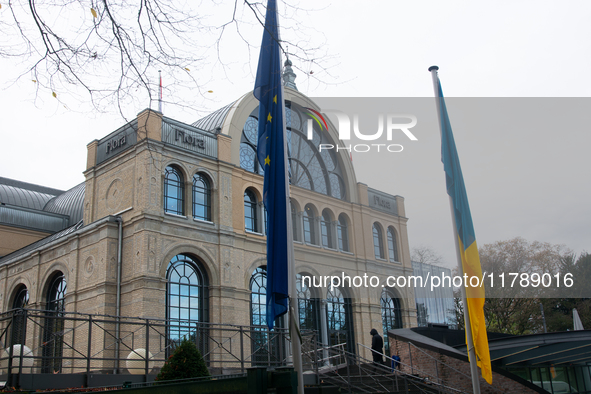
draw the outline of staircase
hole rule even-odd
[[[335,346],[331,347],[320,347],[326,358],[317,360],[320,366],[316,367],[320,388],[317,392],[332,392],[326,389],[331,386],[340,389],[334,392],[347,393],[401,393],[410,394],[465,394],[459,390],[436,383],[435,379],[430,380],[389,368],[383,365],[375,365],[369,360],[344,350],[344,346]],[[323,364],[323,360],[330,360],[333,362]],[[339,360],[341,364],[336,364],[333,360]],[[386,357],[388,363],[392,360]]]

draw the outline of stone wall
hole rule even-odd
[[[428,347],[421,347],[419,343],[415,344],[403,338],[390,334],[389,336],[391,355],[398,355],[401,359],[401,371],[429,379],[468,393],[472,393],[472,382],[470,372],[470,365],[467,356]],[[546,393],[546,391],[524,380],[505,371],[493,367],[493,383],[491,386],[479,375],[481,394],[516,393]]]

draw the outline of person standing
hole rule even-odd
[[[372,343],[371,350],[372,348],[373,365],[383,365],[383,339],[374,327],[370,332],[372,336]]]

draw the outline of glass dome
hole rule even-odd
[[[311,111],[294,103],[286,101],[286,118],[288,149],[290,168],[290,185],[299,187],[336,198],[346,200],[347,196],[342,169],[333,150],[326,150],[319,151],[320,144],[329,144],[336,145],[325,130],[320,128],[316,121],[308,122],[313,119],[307,114]],[[256,159],[256,154],[258,127],[258,106],[251,114],[244,125],[241,139],[240,154],[240,166],[245,170],[263,175],[263,170]],[[308,128],[312,124],[312,140],[307,140]]]

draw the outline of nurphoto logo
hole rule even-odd
[[[395,137],[402,135],[406,136],[410,141],[418,141],[417,137],[409,130],[417,125],[417,116],[410,114],[378,114],[377,118],[377,131],[368,132],[368,130],[361,130],[359,124],[359,114],[353,114],[353,123],[347,114],[339,110],[328,109],[323,112],[336,116],[338,123],[338,132],[339,140],[346,142],[351,140],[351,128],[355,138],[364,141],[377,141],[384,140],[383,135],[385,130],[385,140],[389,143],[370,143],[352,144],[343,146],[328,144],[319,144],[319,151],[335,149],[336,151],[343,150],[359,152],[379,151],[386,151],[395,153],[404,151],[403,145],[396,143],[391,143]],[[328,125],[322,114],[310,108],[306,108],[309,112],[306,114],[310,117],[307,121],[307,140],[313,140],[313,125],[315,121],[321,129],[328,129]]]

